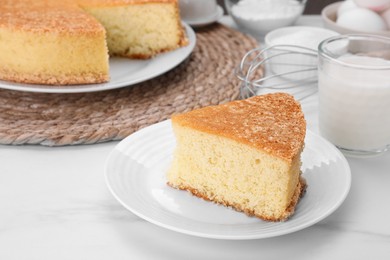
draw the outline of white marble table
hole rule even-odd
[[[372,159],[358,159],[348,158],[352,172],[352,187],[346,200],[338,210],[321,222],[306,229],[287,235],[267,239],[235,241],[199,238],[170,231],[147,222],[134,215],[121,206],[108,191],[103,176],[105,160],[117,142],[111,142],[103,144],[54,148],[35,146],[12,146],[0,145],[0,260],[47,259],[95,259],[223,259],[281,259],[291,257],[301,259],[390,259],[390,153]],[[310,130],[317,131],[315,97],[303,104]],[[319,17],[303,17],[298,24],[321,25]],[[232,23],[226,16],[222,21],[227,24]]]

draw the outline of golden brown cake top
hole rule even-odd
[[[126,4],[161,3],[173,3],[177,4],[178,0],[0,0],[0,28],[5,28],[14,30],[38,33],[77,34],[99,34],[104,32],[104,28],[96,19],[85,12],[81,7],[102,6],[114,6]]]
[[[302,110],[300,105],[291,95],[283,93],[277,93],[252,97],[245,100],[234,101],[222,105],[205,107],[182,114],[172,116],[173,123],[186,127],[190,127],[199,131],[222,136],[245,144],[290,161],[302,151],[306,130],[306,124]]]
[[[68,0],[63,1],[45,0],[47,1],[21,0],[0,0],[0,28],[38,33],[47,33],[70,34],[85,33],[95,34],[104,32],[104,28],[96,20],[77,5]]]
[[[113,6],[127,4],[135,4],[154,3],[178,3],[178,0],[78,0],[79,1],[75,0],[72,1],[76,1],[84,5],[93,6],[102,6],[100,5],[109,6]]]
[[[105,32],[103,26],[81,8],[83,6],[113,6],[127,4],[162,3],[177,3],[177,0],[0,0],[0,26],[8,29],[41,33],[76,34],[80,33],[84,34],[88,33],[93,34]]]

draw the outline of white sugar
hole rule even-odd
[[[278,19],[284,19],[292,17],[295,17],[301,13],[303,7],[295,0],[242,0],[232,7],[232,14],[236,17],[241,19],[250,20]]]

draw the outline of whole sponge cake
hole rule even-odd
[[[100,83],[109,81],[109,54],[135,58],[150,58],[159,53],[176,49],[186,44],[186,39],[180,21],[177,0],[61,0],[0,0],[0,65],[0,79],[17,82],[37,84],[62,85]]]
[[[167,174],[168,184],[172,187],[189,191],[196,196],[222,204],[269,221],[280,221],[285,220],[292,215],[298,202],[306,187],[305,181],[301,176],[300,165],[301,167],[300,155],[303,149],[306,130],[306,123],[299,103],[290,95],[281,93],[256,96],[246,100],[234,101],[223,105],[207,107],[172,117],[172,124],[177,143],[172,164]]]
[[[108,81],[108,55],[105,40],[105,29],[94,18],[75,6],[68,5],[62,2],[58,3],[47,1],[26,1],[16,0],[8,1],[0,0],[0,79],[26,83],[49,84],[63,85],[68,84],[77,84],[98,83]]]

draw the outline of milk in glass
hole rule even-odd
[[[366,151],[383,150],[390,142],[390,62],[380,57],[371,57],[358,55],[346,54],[331,60],[323,60],[320,65],[319,74],[319,124],[321,134],[331,142],[337,146],[349,150]]]

